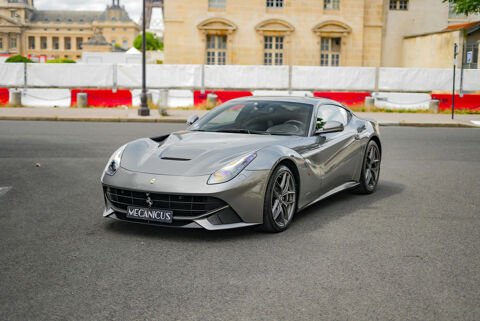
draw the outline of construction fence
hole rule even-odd
[[[199,102],[209,90],[224,94],[224,100],[247,95],[269,96],[274,95],[331,96],[345,100],[359,101],[372,92],[377,97],[387,97],[378,101],[384,107],[389,107],[389,97],[400,104],[418,109],[428,105],[432,92],[441,94],[452,90],[453,74],[451,69],[347,67],[289,66],[198,65],[147,65],[147,86],[152,92],[154,100],[158,95],[158,89],[169,89],[169,107],[175,107],[192,105]],[[142,78],[141,65],[129,64],[39,64],[1,63],[0,68],[0,102],[5,101],[5,89],[22,89],[24,105],[67,106],[73,105],[78,91],[89,91],[89,99],[110,100],[109,105],[138,105]],[[467,69],[462,73],[456,72],[456,88],[468,93],[480,92],[480,69]]]

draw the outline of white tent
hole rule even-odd
[[[126,50],[126,54],[141,54],[141,52],[134,47],[130,48],[127,52]]]

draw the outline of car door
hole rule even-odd
[[[354,155],[357,132],[350,127],[349,123],[352,117],[350,113],[342,107],[332,104],[319,105],[317,112],[317,118],[321,124],[328,121],[338,121],[344,125],[344,130],[339,132],[327,133],[317,135],[314,146],[307,157],[307,162],[316,176],[317,176],[320,182],[317,195],[321,195],[347,182],[351,181],[355,172],[355,160]]]

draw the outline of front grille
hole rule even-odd
[[[147,200],[147,195],[149,196],[152,202],[151,208],[155,208],[169,210],[173,211],[174,217],[182,216],[193,217],[204,214],[210,211],[228,205],[225,202],[217,198],[206,196],[164,194],[135,191],[104,186],[104,192],[107,198],[115,208],[126,211],[128,206],[148,207]]]

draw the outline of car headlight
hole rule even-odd
[[[105,173],[111,176],[115,174],[120,166],[120,163],[123,152],[126,146],[127,145],[123,145],[113,153],[113,154],[110,158],[105,169]]]
[[[231,162],[222,168],[214,172],[209,178],[207,182],[209,185],[222,183],[227,182],[231,180],[235,177],[251,162],[257,157],[256,153],[253,153],[242,157]]]

